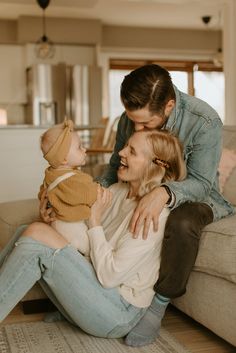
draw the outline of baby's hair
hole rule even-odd
[[[62,123],[60,124],[54,125],[54,126],[50,128],[41,136],[40,141],[40,146],[44,156],[50,149],[54,144],[64,128],[64,123]]]
[[[166,182],[173,181],[179,181],[183,180],[186,176],[186,165],[184,161],[183,154],[183,148],[181,143],[179,139],[172,133],[167,130],[143,130],[138,133],[146,132],[146,138],[150,147],[150,162],[147,168],[146,168],[144,176],[140,186],[138,195],[140,197],[152,190],[154,188]]]

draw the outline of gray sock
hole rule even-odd
[[[135,347],[147,345],[152,343],[155,341],[159,334],[162,319],[165,313],[165,311],[170,301],[170,299],[162,296],[158,294],[155,295],[151,304],[144,315],[135,327],[128,334],[125,339],[125,344],[132,346],[137,346]]]

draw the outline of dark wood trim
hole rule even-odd
[[[132,70],[140,66],[154,63],[164,67],[170,71],[183,71],[187,72],[202,71],[213,71],[222,72],[223,68],[216,66],[213,62],[209,61],[182,61],[178,60],[174,61],[168,60],[145,60],[139,59],[141,60],[121,59],[110,59],[110,69],[119,70]]]
[[[189,72],[188,73],[188,94],[193,96],[195,95],[194,82],[194,75],[193,71]]]

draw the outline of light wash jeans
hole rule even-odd
[[[1,322],[35,283],[38,280],[48,296],[57,307],[60,312],[71,322],[90,334],[100,337],[116,338],[125,336],[137,323],[144,314],[147,308],[139,308],[130,304],[121,296],[116,288],[107,289],[102,287],[97,278],[93,267],[76,249],[69,245],[61,249],[53,249],[35,240],[28,237],[20,236],[24,228],[20,227],[11,240],[0,254],[0,320]]]

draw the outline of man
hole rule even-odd
[[[124,78],[121,87],[121,99],[126,111],[122,115],[119,122],[114,151],[108,168],[104,174],[99,180],[104,186],[108,186],[117,181],[117,172],[120,162],[118,153],[123,147],[134,130],[151,129],[169,129],[179,137],[183,144],[188,176],[183,182],[170,182],[155,189],[141,199],[135,211],[129,228],[136,238],[142,227],[144,240],[152,221],[154,228],[158,229],[158,218],[164,206],[170,207],[171,211],[166,225],[159,279],[154,288],[156,293],[152,303],[142,319],[128,335],[125,341],[127,345],[140,346],[152,343],[157,337],[166,308],[171,299],[184,294],[189,276],[196,259],[201,232],[204,226],[223,217],[234,213],[234,208],[219,192],[217,171],[221,152],[221,143],[222,123],[216,111],[205,102],[181,92],[173,85],[168,71],[157,65],[146,65],[133,71]]]

